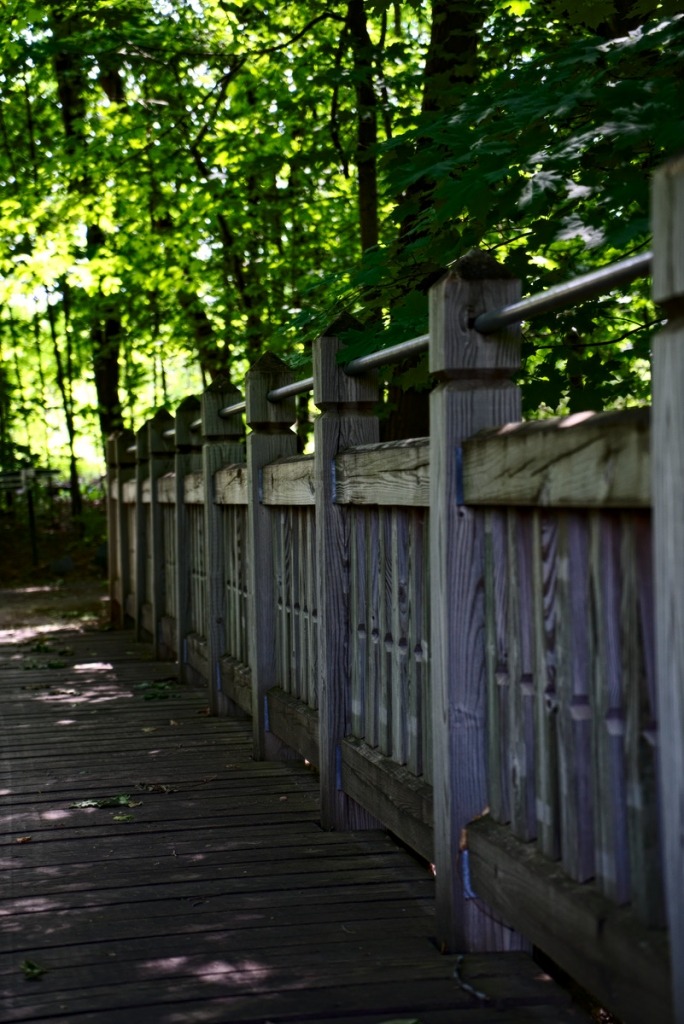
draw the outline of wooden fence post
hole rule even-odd
[[[190,543],[187,508],[185,502],[185,474],[199,470],[201,461],[200,446],[200,435],[192,432],[191,425],[200,415],[200,401],[196,396],[190,396],[179,405],[176,413],[175,424],[176,554],[176,642],[180,681],[188,682],[187,655],[187,638],[190,620]]]
[[[135,459],[128,449],[133,443],[135,437],[131,431],[121,431],[109,436],[107,443],[108,479],[108,567],[110,586],[110,617],[112,625],[116,628],[123,628],[129,624],[126,613],[126,600],[130,587],[128,524],[123,502],[123,485],[132,478],[135,472]]]
[[[378,401],[377,374],[354,377],[346,375],[336,359],[342,346],[332,327],[329,335],[318,338],[313,345],[314,401],[322,413],[314,424],[315,453],[314,465],[317,569],[318,573],[319,763],[321,794],[321,820],[324,828],[346,829],[377,824],[366,812],[341,790],[341,744],[350,723],[349,561],[352,554],[348,507],[335,504],[335,459],[339,452],[356,445],[379,441],[378,419],[372,413]]]
[[[151,540],[147,529],[145,504],[143,500],[144,481],[149,478],[149,466],[148,431],[146,422],[135,433],[135,444],[136,448],[135,487],[136,502],[135,509],[135,532],[136,536],[135,553],[135,601],[134,618],[135,638],[139,641],[145,639],[143,624],[143,609],[146,602],[146,573],[148,550]]]
[[[684,1022],[684,513],[684,402],[682,394],[684,372],[684,157],[679,157],[660,168],[653,178],[652,209],[654,248],[653,275],[653,299],[664,307],[669,321],[653,341],[652,475],[655,597],[657,702],[659,727],[659,776],[665,899],[670,932],[671,972],[673,987],[673,1020]]]
[[[486,646],[484,580],[484,515],[463,505],[461,463],[462,442],[478,431],[520,419],[520,392],[509,380],[520,366],[517,330],[485,337],[472,330],[472,320],[482,312],[509,304],[519,297],[520,287],[494,259],[474,251],[463,258],[430,292],[430,369],[439,382],[430,398],[430,547],[431,615],[430,672],[433,717],[433,751],[437,936],[441,947],[454,951],[506,948],[506,931],[481,909],[480,901],[472,897],[468,873],[468,857],[462,851],[463,830],[471,820],[483,813],[488,802],[486,714]]]
[[[227,713],[225,698],[221,694],[221,680],[220,659],[226,651],[226,597],[225,548],[221,508],[215,503],[215,474],[222,466],[245,462],[245,447],[240,442],[245,433],[241,414],[235,414],[225,419],[220,416],[220,410],[241,400],[242,396],[227,378],[217,378],[201,396],[202,433],[204,440],[202,459],[203,472],[206,561],[207,621],[205,628],[209,673],[209,705],[213,714]]]
[[[163,538],[162,515],[158,492],[158,479],[174,468],[174,442],[163,435],[175,426],[173,418],[166,410],[161,410],[146,424],[148,435],[147,446],[149,462],[150,496],[150,537],[152,569],[151,611],[152,637],[155,658],[160,658],[162,653],[161,621],[164,604],[165,568],[163,554]]]
[[[249,569],[249,609],[250,637],[249,660],[252,682],[252,702],[254,753],[256,759],[278,758],[281,746],[267,728],[266,693],[276,682],[276,624],[273,532],[271,519],[272,511],[261,503],[261,480],[263,467],[281,457],[296,455],[296,437],[291,428],[295,421],[295,398],[276,403],[267,400],[269,391],[293,382],[295,374],[272,353],[266,353],[255,362],[246,377],[246,418],[252,432],[247,436]]]

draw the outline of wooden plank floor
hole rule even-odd
[[[134,643],[129,634],[68,631],[32,635],[0,646],[1,774],[2,818],[0,903],[2,1022],[56,1021],[78,1024],[187,1024],[191,1022],[323,1022],[373,1024],[389,1020],[425,1024],[585,1020],[564,994],[525,955],[467,955],[462,962],[439,954],[433,943],[432,880],[427,870],[381,832],[334,834],[319,828],[316,777],[303,765],[252,762],[249,729],[242,723],[207,717],[203,693],[176,683],[172,666],[150,662],[148,648]],[[116,806],[75,806],[104,798],[120,798]],[[483,995],[476,996],[459,982],[469,983]]]

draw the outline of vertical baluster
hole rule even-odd
[[[269,353],[258,359],[247,374],[247,423],[252,429],[247,438],[249,543],[249,658],[252,682],[253,735],[256,759],[278,758],[283,747],[267,729],[266,692],[274,685],[278,669],[276,639],[276,618],[277,614],[274,573],[276,554],[272,522],[281,510],[275,510],[275,516],[268,507],[261,503],[261,469],[278,458],[293,456],[296,452],[296,438],[291,429],[295,419],[294,398],[276,403],[269,402],[267,396],[269,391],[292,382],[294,374],[275,356]]]

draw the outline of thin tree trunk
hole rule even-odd
[[[368,32],[363,0],[349,0],[346,24],[352,44],[357,111],[357,136],[356,159],[358,178],[358,201],[361,247],[364,251],[378,244],[378,196],[376,151],[377,141],[377,101],[374,85],[374,48]]]
[[[68,437],[69,451],[71,515],[75,518],[82,514],[83,507],[77,468],[77,461],[75,453],[75,444],[76,434],[72,404],[70,400],[61,352],[59,346],[55,310],[48,300],[47,305],[47,313],[56,367],[56,378],[58,387],[62,400]]]

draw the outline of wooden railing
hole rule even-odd
[[[682,557],[671,545],[681,517],[668,512],[672,489],[684,488],[661,453],[656,488],[663,492],[652,558],[651,419],[647,409],[520,424],[518,388],[510,380],[520,366],[515,328],[484,337],[471,326],[479,314],[517,302],[517,282],[469,280],[451,272],[431,291],[430,364],[437,383],[431,395],[431,438],[380,445],[374,411],[379,391],[373,374],[351,377],[338,365],[339,339],[323,336],[314,345],[315,454],[296,456],[293,398],[270,402],[268,394],[292,383],[292,373],[271,354],[261,358],[247,376],[246,439],[234,387],[216,381],[203,397],[184,401],[174,420],[161,413],[133,435],[121,434],[110,441],[110,552],[112,619],[154,642],[158,656],[175,657],[187,682],[205,682],[212,711],[252,715],[255,757],[303,756],[320,770],[322,826],[336,829],[384,824],[436,867],[438,940],[451,950],[514,948],[532,941],[628,1021],[684,1021],[684,1008],[668,951],[668,924],[674,959],[684,955],[684,897],[671,864],[664,876],[663,849],[684,865],[671,820],[684,773],[684,654],[679,668],[676,622],[684,635],[681,580],[663,593],[658,573],[663,544],[675,563]],[[656,637],[664,608],[676,672]],[[675,444],[660,424],[656,394],[653,425],[667,451]],[[665,298],[683,291],[668,278]],[[663,720],[663,689],[673,721]]]

